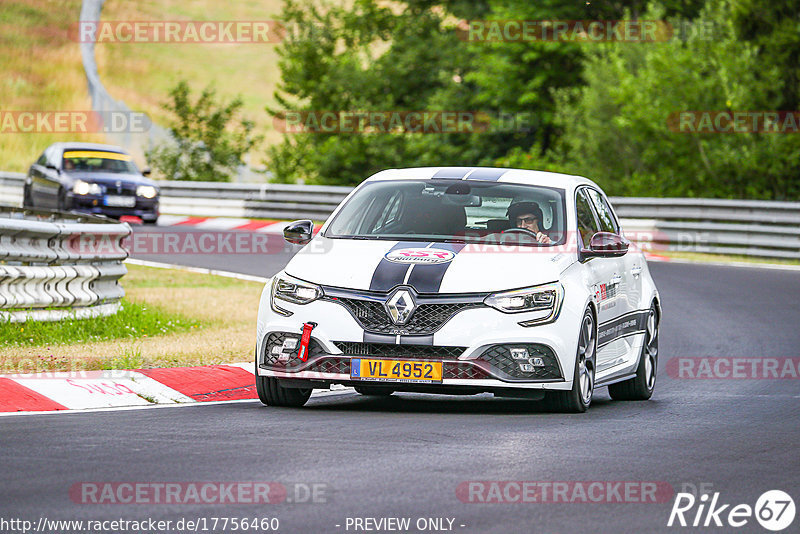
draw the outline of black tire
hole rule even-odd
[[[300,407],[306,404],[312,392],[312,389],[290,388],[285,388],[281,387],[277,379],[269,377],[256,376],[256,383],[258,395],[260,400],[264,405],[282,407]]]
[[[62,212],[67,212],[67,207],[66,194],[63,189],[59,189],[57,200],[57,211]]]
[[[647,400],[651,398],[655,387],[658,361],[658,334],[659,318],[655,303],[650,309],[646,323],[645,338],[639,357],[639,362],[635,377],[608,386],[609,395],[615,400]]]
[[[22,207],[28,209],[33,208],[34,206],[33,200],[29,186],[25,185],[23,189],[23,198]]]
[[[591,309],[587,308],[581,321],[578,344],[578,349],[576,355],[572,389],[568,391],[548,391],[545,398],[546,405],[552,410],[569,413],[581,413],[586,412],[590,405],[594,390],[595,376],[595,360],[597,336],[597,328],[595,319]]]
[[[383,397],[387,397],[393,394],[394,390],[385,387],[377,386],[355,386],[354,388],[356,392],[362,395],[368,396]]]

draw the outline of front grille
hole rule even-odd
[[[401,330],[403,334],[416,335],[429,335],[440,329],[448,320],[461,311],[468,308],[481,307],[482,303],[419,304],[406,324],[402,325],[394,324],[384,307],[383,302],[349,298],[330,299],[345,306],[356,319],[364,330],[372,333],[385,334],[394,334]]]
[[[262,360],[264,365],[270,367],[288,369],[298,367],[304,363],[298,357],[298,348],[287,350],[279,354],[273,354],[272,349],[276,346],[282,346],[285,339],[297,339],[299,344],[300,334],[281,332],[273,332],[267,337],[264,345],[263,358]],[[318,342],[312,337],[309,343],[308,357],[312,357],[326,353]],[[280,356],[284,356],[283,360]]]
[[[479,379],[490,378],[490,375],[482,369],[470,363],[453,363],[447,362],[444,364],[443,377],[446,379]]]
[[[137,186],[133,184],[124,183],[117,187],[115,183],[109,183],[105,184],[105,193],[111,195],[132,196],[136,196],[136,192]]]
[[[369,356],[395,358],[426,359],[440,359],[444,360],[448,359],[455,360],[464,353],[467,347],[439,346],[415,345],[404,345],[373,343],[347,342],[334,342],[334,345],[345,354],[355,356]]]
[[[323,373],[350,374],[350,358],[334,357],[329,358],[323,358],[311,364],[306,370],[307,371]]]
[[[493,369],[511,378],[531,380],[554,380],[561,379],[562,375],[555,354],[551,348],[542,344],[504,344],[491,346],[483,352],[478,359],[491,365]],[[510,349],[527,349],[530,360],[513,360]],[[541,358],[543,365],[539,366],[534,366],[532,371],[523,371],[520,367],[520,363],[529,364],[533,358]]]

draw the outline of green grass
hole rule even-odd
[[[16,347],[70,344],[103,341],[118,339],[138,339],[186,331],[203,325],[198,321],[189,319],[177,314],[165,312],[155,307],[123,299],[120,311],[114,315],[100,318],[64,320],[53,322],[34,322],[16,323],[6,322],[0,323],[0,347],[18,346]],[[136,361],[136,355],[123,353],[122,358]]]
[[[148,288],[162,288],[166,290],[178,288],[203,288],[224,289],[240,287],[243,282],[234,278],[193,272],[189,271],[155,267],[147,267],[130,264],[126,264],[128,272],[121,281],[126,290]]]

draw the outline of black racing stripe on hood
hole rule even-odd
[[[468,176],[468,180],[496,181],[504,174],[508,171],[505,169],[485,168],[481,168],[476,170]]]
[[[434,179],[438,178],[449,179],[461,179],[469,173],[474,168],[468,167],[455,167],[449,168],[442,169],[436,172],[432,177]]]
[[[377,291],[387,291],[397,285],[402,284],[410,264],[406,264],[391,262],[383,257],[373,273],[369,289]],[[387,252],[403,248],[424,247],[424,243],[417,241],[400,241]]]
[[[436,264],[415,264],[408,281],[408,285],[412,286],[418,293],[438,293],[444,276],[452,261],[444,263]],[[451,251],[457,254],[466,246],[463,244],[441,243],[435,243],[428,248],[437,249],[443,249]]]

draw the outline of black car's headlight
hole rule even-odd
[[[272,283],[271,306],[275,312],[285,316],[289,316],[293,313],[278,306],[278,301],[283,301],[295,304],[307,304],[319,298],[323,295],[322,289],[317,285],[296,279],[285,274],[274,276]]]
[[[72,191],[76,194],[81,196],[86,195],[102,195],[102,189],[100,185],[95,183],[91,183],[81,180],[77,180],[73,185]]]
[[[136,195],[144,198],[151,199],[157,196],[158,191],[155,187],[147,185],[142,185],[137,187],[136,191]]]
[[[563,301],[564,291],[562,283],[555,282],[522,289],[501,292],[490,295],[484,300],[485,304],[502,312],[507,313],[539,312],[536,317],[519,323],[523,326],[531,326],[551,322],[557,318]]]

